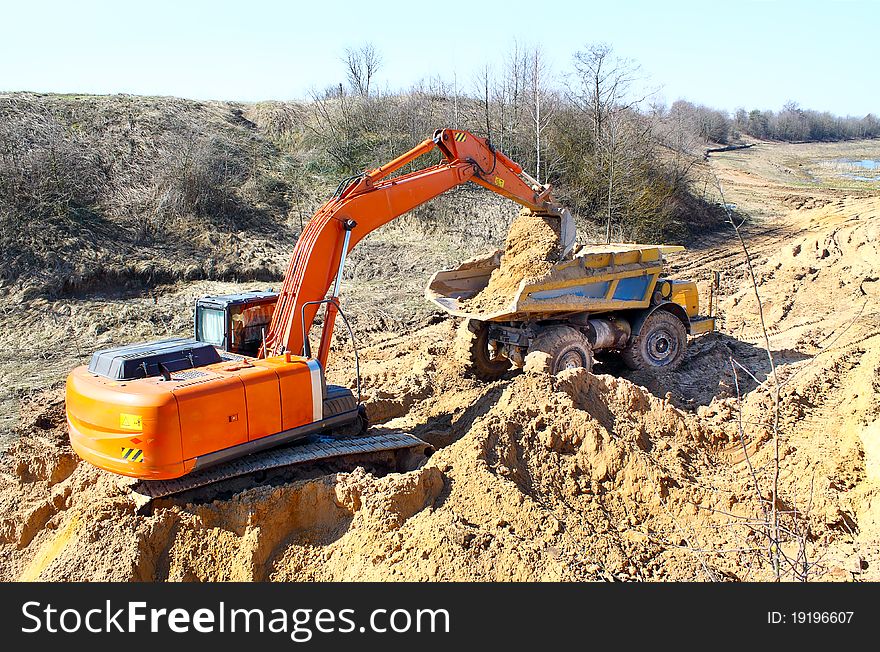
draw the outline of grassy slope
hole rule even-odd
[[[56,297],[91,289],[144,286],[186,278],[277,278],[275,240],[293,237],[288,186],[283,176],[291,158],[242,115],[241,109],[233,104],[162,98],[15,95],[0,96],[0,155],[4,156],[0,179],[0,220],[2,224],[2,284],[19,298]]]

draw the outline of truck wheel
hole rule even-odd
[[[581,332],[569,326],[552,326],[544,329],[531,343],[526,357],[525,370],[529,372],[556,374],[565,369],[584,368],[591,371],[593,360],[592,351],[588,340]]]
[[[656,310],[647,317],[638,335],[633,338],[629,346],[622,350],[622,357],[626,365],[632,370],[651,370],[660,368],[671,371],[679,367],[684,359],[687,343],[687,333],[684,324],[674,315],[664,310]]]
[[[493,381],[502,377],[510,368],[510,361],[505,357],[496,353],[489,345],[489,325],[481,322],[476,328],[476,332],[470,330],[471,321],[467,320],[460,324],[456,346],[465,364],[465,373],[485,381]]]

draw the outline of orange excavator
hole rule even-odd
[[[550,185],[541,185],[485,139],[461,130],[443,129],[408,152],[381,167],[343,181],[332,196],[309,221],[296,244],[279,294],[260,292],[204,297],[196,302],[194,337],[127,346],[95,352],[88,366],[78,367],[68,377],[66,391],[67,418],[72,446],[83,459],[109,472],[140,479],[144,492],[154,497],[265,469],[353,453],[409,450],[428,445],[405,433],[369,434],[365,411],[351,389],[327,384],[324,374],[337,315],[342,314],[339,302],[340,284],[347,254],[365,235],[444,192],[469,181],[500,194],[538,213],[559,216],[563,255],[574,246],[574,228],[570,213],[552,202]],[[443,157],[438,164],[401,174],[402,169],[436,148]],[[313,355],[308,333],[320,309],[325,310],[317,355]],[[305,438],[310,442],[279,451],[279,445]]]

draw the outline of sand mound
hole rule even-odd
[[[436,414],[462,404],[462,394],[420,401],[405,417],[414,431],[427,426],[422,416],[428,413],[437,443],[445,437],[449,443],[416,472],[375,477],[361,469],[276,485],[256,486],[221,500],[207,496],[195,502],[164,501],[142,516],[111,476],[76,461],[59,437],[64,430],[56,412],[45,414],[56,437],[42,448],[21,444],[8,458],[0,494],[4,511],[0,573],[6,579],[179,580],[324,579],[571,579],[630,574],[631,548],[620,540],[619,527],[665,518],[658,507],[670,490],[692,475],[682,460],[700,458],[714,444],[697,420],[624,380],[593,375],[581,370],[554,377],[525,375],[495,385],[477,405],[482,415],[451,415],[447,426]],[[54,447],[70,468],[63,474],[46,468],[47,452]],[[429,372],[440,388],[453,381],[439,360]],[[674,576],[696,572],[685,557]],[[643,505],[635,510],[625,506],[633,500]],[[650,557],[657,553],[640,549],[639,555]]]
[[[57,400],[42,396],[28,405],[32,423],[41,423],[40,434],[25,436],[5,458],[0,476],[0,575],[3,579],[86,580],[523,580],[768,578],[751,553],[727,552],[747,548],[731,514],[755,517],[750,476],[738,453],[735,399],[717,399],[697,414],[685,412],[626,379],[571,369],[556,376],[524,374],[491,384],[470,383],[457,376],[447,348],[454,325],[444,322],[364,350],[364,382],[368,403],[381,404],[380,387],[393,387],[410,406],[383,426],[408,430],[434,443],[438,450],[423,468],[402,474],[355,469],[251,486],[226,495],[213,489],[191,497],[158,501],[150,514],[141,514],[112,477],[77,461],[66,445]],[[808,523],[830,541],[841,540],[856,519],[867,528],[872,522],[864,509],[874,495],[860,482],[865,473],[853,438],[839,448],[814,451],[804,439],[791,468],[799,479],[821,470],[841,485],[816,490]],[[786,398],[786,423],[797,421],[797,407],[819,401],[839,364],[828,361]],[[750,429],[745,440],[756,465],[767,465],[767,431]],[[767,393],[758,389],[751,394],[744,416],[751,423],[766,421]],[[814,466],[822,454],[830,460],[823,467]]]
[[[469,312],[488,313],[503,309],[512,301],[522,280],[540,277],[550,271],[554,263],[558,262],[558,256],[560,247],[558,218],[538,215],[524,208],[520,214],[512,223],[505,242],[500,267],[493,272],[486,288],[470,299],[463,302],[463,308]]]

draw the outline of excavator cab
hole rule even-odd
[[[195,307],[195,339],[231,353],[252,357],[256,357],[269,327],[277,299],[277,293],[269,291],[251,291],[242,293],[208,296],[197,299]]]

